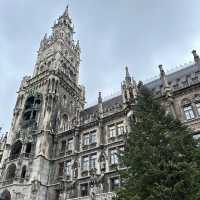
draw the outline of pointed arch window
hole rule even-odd
[[[41,103],[41,95],[39,94],[35,95],[32,95],[27,98],[25,104],[23,114],[23,119],[25,124],[29,122],[30,121],[36,121],[38,114],[37,116],[39,109],[40,111]]]
[[[10,159],[11,160],[17,159],[19,156],[21,152],[22,146],[22,142],[18,140],[18,141],[13,144],[11,148]]]
[[[26,173],[26,166],[23,166],[21,173],[21,179],[25,179]]]
[[[10,164],[12,165],[8,165],[10,166],[8,167],[5,179],[6,180],[8,184],[12,183],[15,177],[16,173],[16,165],[14,164]]]
[[[62,120],[61,125],[62,130],[67,130],[68,126],[68,115],[67,114],[63,114],[62,116]]]

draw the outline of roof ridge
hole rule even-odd
[[[189,67],[193,66],[195,63],[192,61],[190,61],[181,65],[179,65],[173,68],[166,70],[166,75],[168,76],[175,73],[183,70],[188,68]],[[159,80],[159,75],[156,75],[152,77],[143,81],[145,84],[148,84],[152,82],[157,80],[158,78]]]

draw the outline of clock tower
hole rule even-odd
[[[80,111],[84,109],[85,97],[84,87],[79,84],[79,75],[80,53],[79,41],[75,42],[73,38],[74,30],[71,19],[68,14],[68,6],[62,15],[56,21],[52,28],[52,34],[49,36],[45,35],[41,41],[35,66],[34,71],[32,76],[25,76],[22,81],[18,92],[17,101],[14,110],[10,133],[7,139],[7,147],[3,157],[4,161],[1,167],[3,176],[1,178],[8,190],[12,191],[18,186],[20,191],[18,195],[25,195],[30,194],[29,196],[25,196],[24,199],[44,199],[45,191],[47,191],[48,179],[51,164],[50,162],[53,152],[53,143],[54,139],[59,132],[71,129],[80,123],[79,115]]]

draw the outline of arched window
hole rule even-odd
[[[9,181],[9,183],[12,183],[15,177],[16,171],[16,165],[15,164],[11,164],[7,169],[7,171],[5,179],[7,181]]]
[[[66,102],[67,100],[66,95],[63,95],[63,105],[66,106]]]
[[[21,179],[25,179],[26,173],[26,166],[23,166],[21,173]]]
[[[41,106],[41,101],[42,99],[40,94],[35,94],[37,95],[32,95],[27,98],[26,100],[24,109],[23,114],[23,119],[25,124],[29,124],[27,123],[31,120],[32,121],[36,121],[37,117],[37,114]]]
[[[67,114],[63,114],[62,119],[62,129],[65,130],[67,129],[68,122],[68,118]]]
[[[32,144],[30,142],[26,144],[26,148],[25,152],[27,155],[25,156],[28,156],[31,152]]]
[[[22,142],[18,140],[18,141],[13,144],[11,148],[10,159],[11,160],[18,158],[21,152],[22,146]]]
[[[52,89],[51,87],[52,91],[53,93],[55,89],[55,79],[52,79]]]

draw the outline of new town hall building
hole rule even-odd
[[[0,154],[1,158],[0,169],[0,196],[5,200],[94,200],[111,200],[115,191],[120,185],[119,177],[116,171],[123,168],[118,158],[118,154],[124,147],[124,139],[129,129],[128,119],[132,114],[132,108],[137,91],[137,85],[126,68],[124,80],[121,84],[121,94],[103,102],[100,92],[98,98],[98,104],[84,109],[85,99],[84,87],[79,84],[80,47],[78,42],[73,41],[73,27],[67,8],[54,25],[50,36],[45,35],[41,42],[34,71],[32,76],[24,76],[19,89],[9,134],[1,139]],[[152,91],[157,98],[161,98],[163,103],[172,115],[191,127],[197,135],[200,128],[200,58],[194,49],[193,53],[194,62],[182,69],[170,74],[166,75],[161,64],[159,67],[160,71],[160,78],[146,84]]]

